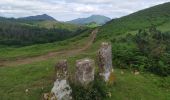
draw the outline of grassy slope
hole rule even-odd
[[[21,48],[13,47],[1,46],[0,53],[0,59],[4,60],[7,59],[14,59],[18,57],[25,58],[23,57],[28,57],[40,55],[50,52],[54,51],[65,50],[77,47],[80,47],[78,46],[84,44],[84,42],[88,36],[90,32],[86,32],[82,34],[73,38],[63,41],[59,42],[52,43],[40,44],[30,46],[20,47]]]
[[[40,27],[44,27],[49,29],[52,28],[63,29],[67,29],[71,31],[73,31],[77,30],[79,26],[77,25],[66,23],[62,22],[64,23],[61,22],[53,21],[41,21],[37,23],[34,23],[34,25],[36,25]]]
[[[150,27],[152,25],[158,26],[166,24],[168,22],[170,22],[170,3],[164,3],[166,4],[157,5],[159,6],[152,7],[148,9],[142,10],[138,12],[131,14],[127,16],[121,17],[123,18],[114,19],[103,26],[101,27],[99,37],[98,35],[99,40],[101,38],[111,38],[119,34],[124,34],[125,32],[132,31],[136,30]]]
[[[75,67],[75,61],[82,58],[87,57],[91,57],[89,58],[95,59],[96,56],[96,52],[99,47],[101,41],[98,41],[87,51],[78,55],[77,55],[66,57],[65,56],[53,58],[46,61],[33,63],[32,64],[16,66],[15,65],[11,67],[1,67],[0,70],[0,74],[1,78],[0,83],[0,99],[3,100],[37,100],[41,98],[42,93],[49,92],[51,89],[53,84],[54,66],[56,62],[60,59],[64,59],[65,57],[68,61],[70,70],[69,68],[70,73],[74,73]],[[143,73],[137,76],[133,74],[128,70],[124,70],[125,74],[122,75],[120,69],[115,69],[116,83],[111,89],[112,97],[105,100],[142,100],[140,99],[147,100],[169,100],[170,98],[170,88],[166,88],[170,86],[169,81],[170,83],[170,77],[163,78],[149,73]],[[78,44],[82,44],[86,41],[79,41]],[[24,93],[27,88],[29,91],[28,93]],[[66,48],[71,46],[72,45],[67,45]]]
[[[58,59],[66,58],[64,57],[58,57],[60,58],[50,59],[44,62],[39,62],[28,65],[17,66],[9,67],[4,67],[0,68],[0,73],[1,77],[0,84],[0,99],[3,100],[11,100],[9,99],[16,100],[37,100],[41,98],[42,93],[50,91],[52,87],[53,83],[53,78],[54,72],[53,74],[54,69],[53,67]],[[167,82],[170,82],[170,77],[163,79],[160,77],[151,74],[143,73],[137,76],[133,74],[132,75],[130,71],[125,71],[125,74],[121,75],[119,69],[115,69],[116,80],[116,84],[112,87],[111,92],[113,97],[107,100],[142,100],[140,99],[147,100],[169,100],[170,98],[170,88],[166,88],[169,86]],[[92,58],[94,58],[95,51],[94,53],[87,53],[89,52],[78,55],[70,57],[65,57],[68,59],[70,68],[69,72],[74,72],[75,65],[74,63],[76,59],[80,59],[80,58],[88,56]],[[163,87],[161,82],[166,82],[167,86]],[[25,93],[25,89],[29,89],[29,94]],[[92,52],[91,49],[90,52]]]

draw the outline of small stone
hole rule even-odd
[[[134,73],[135,75],[139,75],[141,73],[139,71],[135,70]]]
[[[124,71],[121,71],[122,76],[124,73]]]
[[[28,93],[29,91],[29,89],[26,89],[25,92]]]
[[[49,100],[50,96],[50,93],[44,93],[43,96],[43,100]]]

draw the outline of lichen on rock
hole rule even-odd
[[[103,42],[100,49],[99,48],[98,55],[98,63],[100,75],[103,76],[105,81],[108,81],[111,73],[113,72],[113,70],[112,66],[113,68],[112,63],[112,49],[111,44],[107,43],[108,42]]]
[[[83,84],[81,85],[86,85],[93,81],[94,80],[95,68],[94,60],[92,60],[87,58],[85,59],[77,60],[76,63],[76,77],[75,77],[77,82]]]
[[[54,87],[52,88],[51,93],[55,94],[54,95],[57,99],[58,100],[72,100],[71,94],[72,92],[72,90],[70,86],[67,81],[68,80],[56,80],[54,83]]]

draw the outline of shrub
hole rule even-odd
[[[107,94],[109,90],[109,89],[105,82],[100,77],[96,75],[95,78],[95,80],[90,84],[86,86],[83,86],[79,84],[74,84],[76,83],[71,82],[71,87],[73,91],[72,94],[74,100],[105,100],[103,99],[107,98]]]

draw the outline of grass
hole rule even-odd
[[[75,60],[89,57],[92,59],[96,59],[96,54],[101,42],[106,40],[101,40],[96,42],[93,46],[86,51],[80,54],[72,56],[66,57],[65,56],[57,57],[41,62],[36,62],[31,64],[16,66],[15,65],[10,67],[1,67],[0,70],[0,74],[1,78],[0,83],[0,100],[37,100],[41,99],[42,94],[48,92],[50,92],[53,85],[54,77],[54,66],[56,62],[60,59],[67,59],[69,63],[69,72],[73,74],[74,76],[75,68]],[[108,87],[111,89],[109,89],[111,93],[111,98],[106,98],[106,100],[162,100],[169,100],[170,98],[170,77],[165,77],[165,78],[151,74],[152,73],[141,73],[140,75],[136,75],[132,74],[130,70],[124,70],[125,74],[121,74],[121,69],[117,69],[114,65],[115,71],[114,73],[116,77],[116,84],[111,87]],[[84,36],[77,37],[69,40],[68,39],[66,44],[65,45],[65,41],[57,43],[53,43],[36,45],[23,47],[19,48],[9,47],[4,47],[0,50],[1,58],[6,59],[13,59],[19,56],[20,57],[27,57],[31,56],[40,55],[54,50],[58,50],[74,48],[78,45],[80,45],[80,46],[86,42],[87,35],[82,35]],[[25,91],[27,88],[29,91],[27,94]],[[131,33],[135,34],[136,30],[129,33]],[[120,37],[125,37],[121,35],[120,35]],[[83,37],[86,37],[82,39],[79,39]]]
[[[111,91],[112,95],[112,98],[107,100],[110,100],[144,100],[169,100],[170,98],[170,93],[169,95],[170,89],[170,88],[163,88],[158,85],[159,84],[162,82],[162,77],[156,76],[152,74],[148,73],[143,73],[139,75],[135,75],[130,72],[129,70],[125,70],[125,74],[122,75],[120,69],[116,69],[115,71],[116,77],[116,85],[112,87]],[[168,81],[166,82],[170,81],[170,77],[167,77]]]
[[[79,36],[74,37],[74,38],[59,42],[51,43],[42,44],[38,44],[30,46],[19,47],[18,49],[18,47],[14,47],[0,46],[1,47],[0,50],[0,59],[4,60],[8,60],[12,59],[11,60],[15,59],[19,57],[22,58],[36,56],[48,53],[49,52],[59,51],[64,50],[80,47],[80,46],[85,44],[89,33],[85,33]]]
[[[3,100],[37,100],[41,98],[42,93],[48,92],[51,90],[53,83],[53,78],[54,72],[53,74],[54,69],[53,67],[58,59],[50,59],[50,60],[43,62],[39,62],[28,65],[17,66],[11,67],[4,67],[0,68],[0,72],[1,78],[0,83],[0,99]],[[108,100],[155,100],[169,100],[170,98],[170,88],[165,88],[158,86],[160,85],[162,81],[161,77],[157,76],[147,73],[143,73],[137,76],[133,74],[129,71],[125,69],[125,74],[122,75],[120,72],[120,69],[115,69],[116,83],[117,84],[112,87],[111,88],[112,98],[108,98]],[[74,63],[76,59],[79,59],[87,55],[82,54],[82,55],[74,57],[69,57],[68,60],[70,65],[73,69],[75,68]],[[167,82],[170,82],[170,77],[167,77]],[[28,95],[25,91],[26,89],[29,89]]]
[[[1,78],[0,83],[0,100],[37,100],[41,99],[42,93],[50,92],[51,89],[53,85],[54,77],[54,66],[56,62],[60,59],[64,59],[65,57],[68,61],[69,65],[69,72],[73,74],[74,74],[75,66],[75,61],[78,59],[89,57],[92,59],[96,59],[96,52],[100,43],[101,42],[97,42],[88,50],[83,53],[77,55],[66,57],[65,56],[52,58],[42,62],[38,62],[26,65],[15,66],[15,65],[11,67],[1,67],[0,70],[0,74]],[[121,74],[121,70],[116,68],[114,65],[115,71],[114,73],[116,77],[116,84],[109,88],[112,96],[111,98],[107,98],[106,100],[159,100],[169,100],[170,98],[170,93],[169,95],[170,90],[169,85],[170,87],[170,77],[163,78],[149,73],[141,73],[140,75],[136,75],[132,74],[130,70],[124,70],[124,74]],[[29,91],[27,94],[25,91],[27,88]]]
[[[41,22],[36,23],[38,22],[35,23],[36,26],[43,27],[44,29],[44,27],[49,29],[54,28],[63,29],[67,29],[71,31],[73,31],[77,30],[79,26],[77,25],[66,23],[59,22],[51,21],[39,21]]]
[[[169,21],[164,24],[158,27],[158,29],[164,32],[170,31],[169,25],[170,27],[170,21]]]

